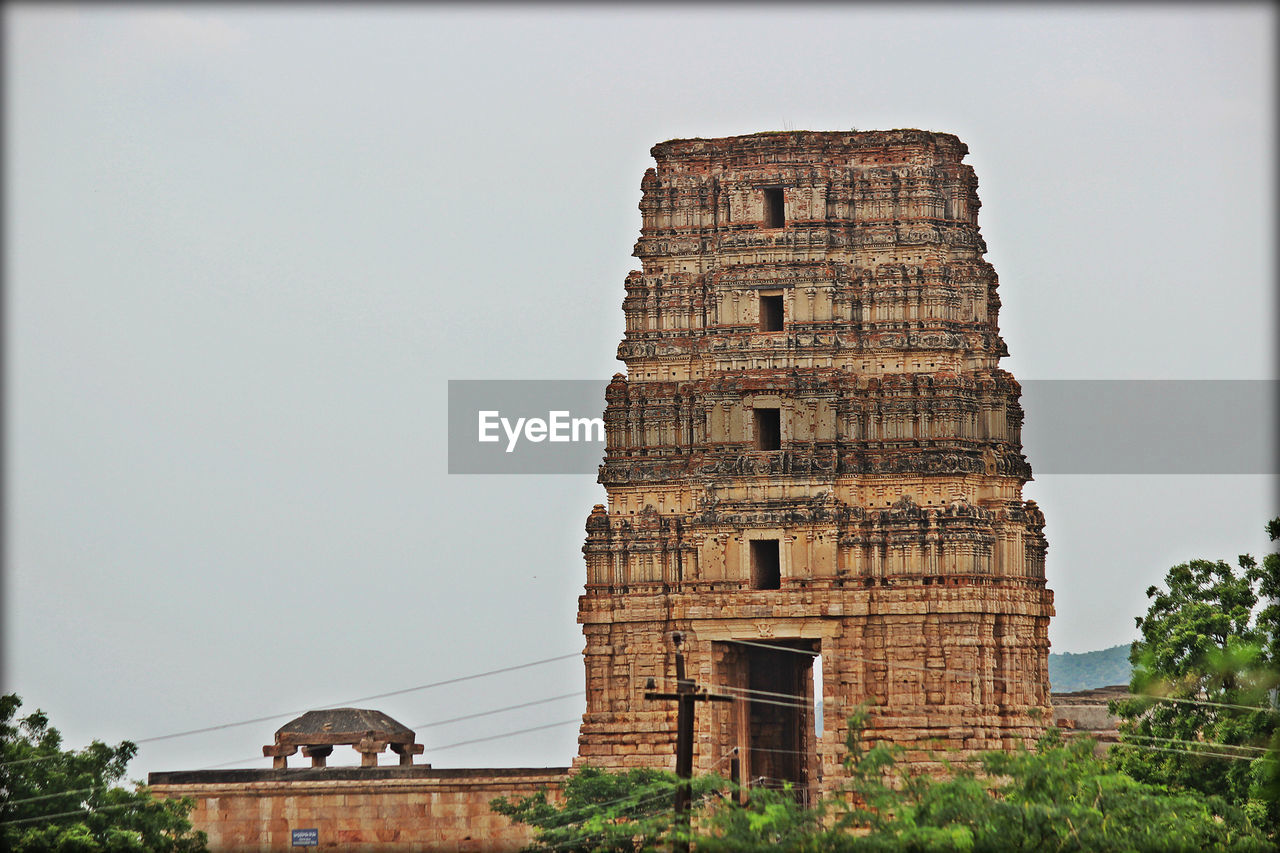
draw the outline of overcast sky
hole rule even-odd
[[[5,687],[47,711],[72,744],[154,736],[330,704],[582,650],[577,614],[585,517],[604,494],[591,476],[448,476],[445,463],[447,379],[605,379],[619,369],[623,285],[640,225],[638,188],[654,142],[782,129],[921,128],[959,134],[980,179],[980,225],[1000,280],[1007,368],[1020,379],[1265,379],[1273,374],[1274,13],[1268,6],[759,6],[549,7],[65,6],[5,5],[6,441]],[[1274,476],[1044,476],[1025,488],[1046,513],[1055,651],[1087,651],[1131,640],[1147,587],[1178,561],[1265,551],[1264,521],[1277,513]],[[435,728],[421,724],[582,690],[582,661],[572,659],[487,679],[367,702],[417,730],[435,766],[568,765],[576,748],[573,724],[443,751],[451,743],[578,718],[580,696]],[[131,775],[236,762],[255,767],[282,718],[143,746]]]

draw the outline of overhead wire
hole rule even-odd
[[[624,797],[616,800],[603,803],[591,803],[570,813],[576,816],[589,814],[599,809],[627,801],[631,797]],[[583,832],[564,840],[551,847],[555,851],[575,846],[591,838],[593,833]],[[632,805],[637,808],[657,800],[671,797],[671,791],[659,791],[635,801]]]
[[[0,825],[8,825],[32,822],[40,820],[52,820],[87,813],[91,811],[100,812],[118,809],[136,805],[138,803],[123,803],[114,805],[95,808],[89,807],[54,814],[4,821],[0,821]],[[593,803],[573,812],[575,814],[584,814],[602,807],[626,801],[631,797],[623,797],[601,803]],[[9,805],[76,793],[72,791],[45,796],[14,801],[7,801]],[[636,802],[636,805],[669,796],[669,792],[661,791]],[[87,792],[95,789],[80,789]]]
[[[756,688],[746,688],[734,685],[724,684],[713,684],[710,689],[715,690],[726,690],[745,694],[767,696],[788,699],[807,699],[809,695],[774,691],[769,691]]]
[[[478,679],[577,657],[581,653],[571,653],[472,674],[328,704],[320,708],[334,708]],[[306,712],[299,709],[270,715],[133,740],[135,744],[150,743],[267,721]],[[977,673],[951,668],[929,668],[893,661],[869,659],[840,651],[840,657],[871,664],[936,674],[948,674],[974,678],[988,678],[999,681],[1012,680],[1002,676]],[[1134,698],[1252,711],[1276,711],[1271,708],[1194,699],[1143,695]],[[729,640],[735,644],[806,655],[812,657],[820,655],[819,651],[748,640]],[[745,688],[721,685],[725,689],[746,692]],[[424,723],[423,726],[444,724],[448,720],[435,723]],[[19,761],[39,761],[43,757],[35,757]],[[20,762],[0,762],[0,767]],[[769,691],[753,691],[763,695]],[[784,696],[795,694],[776,694]]]
[[[570,653],[420,685],[366,696],[322,706],[328,708],[354,704],[488,677],[578,657],[581,653]],[[135,744],[151,743],[268,721],[305,712],[298,710],[133,740]],[[839,657],[887,667],[914,670],[934,674],[948,674],[974,678],[988,678],[998,681],[1011,680],[999,675],[987,675],[949,668],[931,668],[896,662],[864,658],[841,651]],[[807,698],[798,694],[789,694],[725,685],[715,685],[713,689],[726,691],[741,697],[750,697],[753,702],[808,710],[808,704],[779,702],[760,697]],[[436,726],[546,703],[584,694],[578,692],[453,718],[421,724],[418,728]],[[1241,710],[1278,712],[1272,708],[1176,697],[1138,696],[1133,698]],[[820,655],[819,651],[748,640],[729,640],[735,644],[806,655],[812,657]],[[40,761],[58,757],[61,752],[45,756],[37,756],[0,763],[0,767]],[[823,704],[841,705],[836,697],[823,697]],[[239,762],[229,762],[218,767]]]
[[[840,658],[892,669],[903,669],[933,674],[945,675],[949,674],[974,679],[988,679],[1001,682],[1018,682],[1018,679],[993,674],[985,674],[945,667],[940,668],[919,666],[885,659],[877,659],[861,657],[841,650],[832,653]],[[798,653],[813,657],[822,654],[818,651],[745,640],[727,640],[731,643],[780,651]]]
[[[812,710],[811,706],[801,703],[784,702],[772,699],[755,698],[748,695],[736,695],[732,698],[745,699],[755,704],[767,705],[790,708],[797,710]]]
[[[601,802],[588,803],[579,808],[559,812],[557,816],[563,818],[572,816],[573,818],[593,813],[603,808],[632,800],[633,795],[626,795],[614,799]],[[661,790],[635,800],[631,803],[632,807],[638,807],[660,799],[670,797],[672,792],[668,790]],[[551,849],[560,849],[575,845],[591,837],[587,832],[554,845]]]
[[[146,805],[135,801],[99,807],[84,807],[79,809],[48,815],[36,816],[0,821],[0,826],[15,825],[40,821],[47,821],[91,813],[98,813]]]
[[[450,724],[480,717],[492,715],[504,712],[548,703],[574,697],[584,696],[586,691],[577,691],[570,693],[544,699],[517,704],[482,712],[436,721],[424,723],[411,727],[414,730]]]
[[[1251,751],[1258,755],[1266,755],[1271,751],[1266,748],[1246,745],[1230,744],[1219,742],[1188,740],[1125,733],[1120,735],[1121,741],[1138,740],[1162,742],[1200,746]]]
[[[139,805],[132,802],[100,807],[87,807],[60,813],[0,821],[0,825],[15,825],[39,821],[50,821],[91,812],[99,813]],[[1193,754],[1225,759],[1244,760],[1259,760],[1248,756],[1193,752],[1149,745],[1131,744],[1122,742],[1114,745],[1120,746],[1161,751],[1184,755]],[[604,806],[626,801],[630,797],[623,797],[616,800],[589,804],[576,812],[580,813],[598,809]],[[751,781],[752,785],[765,782],[784,783],[788,780],[765,776],[756,776]],[[636,801],[636,806],[670,795],[665,790]],[[571,846],[590,836],[585,834],[556,845],[555,850]],[[72,794],[76,792],[62,792],[62,793],[11,802],[18,803]],[[566,723],[559,723],[508,733],[511,735],[523,733]],[[757,751],[780,752],[798,752],[800,751],[762,750],[756,747]],[[721,760],[732,755],[735,748],[721,756]]]
[[[630,797],[624,797],[610,801],[588,804],[582,808],[571,812],[562,812],[561,816],[589,813],[617,803],[626,801]],[[772,787],[784,786],[795,781],[764,775],[759,775],[752,778],[748,784],[755,786],[765,783],[773,783]],[[567,839],[551,847],[558,850],[574,846],[590,838],[591,833],[583,833],[577,836]],[[713,763],[707,772],[711,772],[725,760],[738,752],[738,747],[734,746],[722,754],[717,761]],[[668,796],[668,792],[662,791],[636,801],[635,806]],[[753,747],[753,751],[794,754],[809,754],[805,751],[791,750],[765,749]],[[1221,755],[1213,757],[1241,759],[1248,759],[1244,756]],[[1163,751],[1186,754],[1185,750],[1176,750],[1151,747]],[[704,801],[710,798],[710,793],[700,799]]]
[[[93,786],[85,788],[76,789],[20,799],[14,800],[4,800],[5,807],[36,801],[50,799],[63,796],[69,796],[91,792],[97,790],[108,790],[101,786]]]
[[[572,653],[362,697],[324,706],[328,708],[354,704],[478,679],[577,657],[581,653]],[[1121,741],[1117,746],[1232,760],[1258,760],[1257,756],[1209,752],[1201,747],[1249,750],[1267,754],[1266,748],[1205,742],[1127,735],[1128,739],[1140,739],[1182,744],[1196,749],[1178,749]],[[803,699],[807,696],[726,685],[715,685],[712,690],[723,690],[757,703],[810,710],[808,703],[777,702],[774,697]],[[292,711],[135,740],[137,744],[167,740],[268,721],[303,712]],[[419,728],[438,726],[583,695],[583,690],[444,720],[420,724]],[[920,667],[896,662],[873,660],[841,652],[841,657],[882,666],[1003,681],[1010,680],[1001,676],[980,674],[961,670]],[[470,739],[431,748],[433,752],[525,734],[580,722],[580,717],[484,737]],[[1138,696],[1134,698],[1249,711],[1276,711],[1271,708],[1175,697]],[[134,804],[120,804],[96,809],[87,808],[50,815],[5,821],[6,825],[42,820],[52,820],[96,810],[103,811],[127,807]],[[814,656],[821,652],[746,640],[733,640],[737,644]],[[29,763],[60,757],[62,752],[49,755],[0,762],[0,767]],[[89,788],[45,795],[11,802],[21,803],[72,795],[94,790]],[[808,754],[808,751],[767,749],[756,747],[757,751]],[[734,747],[711,766],[716,767],[738,750]],[[823,704],[840,704],[836,697],[824,697]],[[242,762],[236,761],[213,766],[208,769]]]
[[[326,705],[321,708],[332,708],[454,684],[461,683],[581,656],[581,653],[571,653],[430,683]],[[150,743],[221,730],[298,715],[306,711],[293,711],[157,736],[128,740],[135,744]],[[580,695],[580,692],[485,712],[419,726],[424,727],[460,721],[475,716],[482,716],[516,708],[553,701],[575,695]],[[0,762],[0,767],[43,761],[61,757],[66,753],[59,751],[45,755]],[[236,761],[214,766],[219,767],[240,762]]]
[[[447,679],[413,687],[380,693],[321,706],[321,709],[330,709],[423,690],[465,682],[581,656],[581,653],[573,653],[491,670],[475,674]],[[272,715],[141,739],[132,741],[137,744],[147,743],[182,737],[262,722],[305,713],[305,711],[291,711]]]
[[[61,757],[64,753],[58,752],[45,755],[13,760],[4,762],[0,762],[0,767],[15,765],[47,760],[57,757]]]
[[[570,814],[578,815],[590,813],[604,807],[628,800],[631,797],[624,797],[602,803],[590,803],[579,809],[561,813],[561,815]],[[558,850],[573,846],[591,838],[591,833],[583,833],[554,845],[551,849]],[[711,772],[722,763],[726,758],[730,758],[738,752],[738,747],[734,746],[720,756],[707,772]],[[660,791],[635,802],[635,806],[671,795],[671,791]],[[713,791],[700,797],[700,802],[708,800],[711,793],[718,793]]]
[[[513,731],[501,734],[467,740],[442,746],[431,747],[431,752],[437,752],[462,746],[505,738],[520,734],[572,724],[578,724],[582,723],[581,716],[571,719]]]
[[[735,744],[726,751],[708,768],[701,772],[708,773],[712,772],[718,767],[728,758],[731,758],[737,755],[739,751],[739,747]]]
[[[429,747],[429,751],[433,753],[476,743],[500,739],[517,735],[565,725],[572,723],[581,723],[581,717],[576,717],[571,719],[507,732],[499,734],[457,742],[440,746]],[[199,768],[201,770],[210,770],[224,768],[237,764],[241,764],[260,760],[263,756],[256,756],[249,758],[239,759]],[[488,715],[495,712],[483,712],[471,716],[476,717]],[[458,718],[459,720],[468,718]]]
[[[858,656],[840,650],[833,653],[837,657],[889,668],[904,669],[942,675],[955,675],[978,679],[989,679],[1002,682],[1015,681],[1013,678],[991,674],[985,674],[950,668],[929,668],[893,661],[872,659]],[[1251,711],[1264,711],[1272,713],[1280,713],[1280,709],[1273,707],[1244,705],[1196,699],[1157,696],[1146,694],[1135,694],[1130,698],[1157,701],[1163,701]],[[811,650],[747,640],[728,640],[727,642],[736,644],[807,655],[811,657],[821,653]]]
[[[460,716],[413,727],[417,729],[454,723],[561,700],[586,695],[584,690]],[[768,697],[783,697],[806,698],[802,695],[735,687],[730,685],[713,685],[712,690],[729,689],[740,695],[735,698],[749,698],[755,703],[773,705],[801,710],[811,710],[807,704],[777,701],[771,698],[751,698],[758,694]],[[482,741],[502,738],[526,731],[523,730],[441,746],[428,748],[433,752]],[[259,760],[262,756],[255,756],[250,758],[239,759],[199,768],[203,770],[218,769]],[[578,717],[571,721],[551,724],[547,727],[580,721]],[[828,697],[825,702],[835,704],[837,700]]]
[[[627,801],[628,796],[603,803],[593,803],[571,812],[562,812],[560,816],[588,813],[617,803]],[[748,784],[757,785],[764,783],[772,783],[774,787],[787,784],[790,780],[764,775],[759,775],[752,778]],[[556,844],[553,849],[562,849],[573,846],[591,837],[589,833],[584,833]],[[705,772],[712,772],[727,759],[731,758],[738,753],[738,747],[734,746],[724,752],[720,756]],[[809,755],[805,750],[788,750],[753,747],[752,752],[761,752]],[[668,792],[660,792],[637,801],[636,806],[666,796]],[[1247,758],[1243,756],[1222,755],[1213,757],[1232,758]],[[1176,753],[1187,754],[1182,750],[1162,750]],[[709,795],[704,795],[703,800],[709,799]]]
[[[1138,744],[1121,741],[1110,745],[1120,747],[1167,752],[1182,755],[1192,755],[1223,759],[1253,761],[1275,762],[1271,759],[1233,754],[1214,753],[1156,746],[1151,744]]]
[[[1157,696],[1146,694],[1134,694],[1132,698],[1140,700],[1163,701],[1178,703],[1193,704],[1203,706],[1217,707],[1255,711],[1268,711],[1272,713],[1280,713],[1280,709],[1257,706],[1251,706],[1185,698]]]

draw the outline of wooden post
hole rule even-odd
[[[696,701],[732,701],[733,697],[707,693],[699,689],[694,681],[686,677],[684,656],[680,649],[683,641],[683,633],[673,632],[672,638],[676,648],[676,671],[677,689],[676,693],[645,692],[645,698],[651,700],[677,700],[677,714],[676,773],[679,780],[675,793],[674,802],[675,813],[680,824],[682,836],[673,846],[674,853],[688,853],[688,841],[691,831],[691,785],[693,758],[695,706]]]

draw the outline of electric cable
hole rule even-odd
[[[478,738],[430,748],[433,753],[466,745],[500,739],[526,733],[572,724],[582,724],[581,716],[571,719],[513,731],[501,734]]]
[[[98,790],[106,790],[108,789],[96,786],[92,786],[87,788],[76,789],[15,800],[5,800],[3,805],[8,806],[65,796],[81,794]]]
[[[371,695],[336,703],[331,703],[313,711],[347,706],[374,700],[478,679],[576,657],[581,657],[580,653],[573,653],[491,670],[475,674],[447,679],[418,686]],[[132,742],[138,744],[154,742],[278,719],[283,717],[300,715],[306,711],[292,711],[273,715],[195,729],[159,736],[140,739]]]
[[[994,681],[1018,683],[1019,679],[993,674],[983,674],[945,667],[939,668],[922,667],[885,659],[879,660],[857,656],[842,650],[833,650],[832,657],[851,660],[870,665],[896,669],[903,669],[939,675],[949,674],[974,679],[990,679]],[[725,642],[774,650],[803,654],[813,657],[822,654],[816,651],[745,640],[729,640]]]
[[[575,846],[591,838],[593,834],[587,833],[582,833],[576,836],[565,840],[555,845],[550,849],[559,850]],[[575,810],[575,815],[587,814],[603,807],[627,801],[630,797],[625,797],[611,802],[590,804],[582,809]],[[644,804],[670,797],[672,792],[662,791],[647,796],[635,802],[632,807],[638,807]]]
[[[1133,695],[1133,699],[1156,701],[1162,701],[1191,704],[1213,707],[1218,707],[1254,711],[1264,711],[1272,713],[1280,713],[1280,709],[1257,706],[1250,706],[1184,698],[1154,696],[1145,694]]]
[[[1113,743],[1112,746],[1149,750],[1163,751],[1181,755],[1190,755],[1234,760],[1259,761],[1275,763],[1274,759],[1227,754],[1213,753],[1156,746],[1149,744],[1140,744],[1121,742]]]
[[[1012,678],[991,674],[987,675],[950,668],[931,668],[884,660],[876,660],[853,655],[841,650],[834,650],[832,656],[888,668],[905,669],[940,675],[955,675],[978,679],[988,679],[1004,682],[1016,681]],[[1155,701],[1164,701],[1252,711],[1263,711],[1273,713],[1280,713],[1280,709],[1263,706],[1251,706],[1185,698],[1163,697],[1147,695],[1134,695],[1133,698]],[[815,651],[745,640],[727,640],[731,643],[813,656],[821,654]]]
[[[571,693],[539,700],[532,701],[476,713],[428,723],[424,723],[411,727],[414,730],[444,725],[527,707],[543,704],[574,697],[585,695],[585,691],[576,691]]]
[[[53,758],[62,756],[65,753],[58,752],[52,754],[8,761],[4,762],[0,762],[0,767],[4,767],[19,764],[48,760]]]
[[[726,690],[747,693],[754,695],[768,696],[789,699],[803,699],[807,698],[807,694],[797,694],[774,691],[769,691],[756,688],[748,688],[727,684],[713,684],[710,689],[717,690]]]
[[[558,813],[557,817],[567,817],[571,816],[575,819],[581,815],[586,815],[611,805],[626,802],[632,799],[632,794],[611,800],[586,804],[578,809],[568,810]],[[647,795],[631,803],[633,808],[652,801],[672,796],[670,791],[663,790]],[[579,843],[591,836],[583,834],[555,845],[554,849],[559,849]]]
[[[372,695],[324,706],[328,708],[344,706],[478,679],[577,657],[581,653],[571,653],[397,690]],[[299,710],[134,740],[135,744],[150,743],[263,722],[303,713]],[[993,675],[988,676],[956,669],[919,667],[904,663],[874,660],[836,651],[837,656],[874,665],[915,670],[938,675],[955,675],[973,678],[990,678],[997,681],[1009,681],[1005,677]],[[1271,708],[1174,697],[1136,696],[1141,699],[1252,711],[1278,712]],[[431,727],[549,702],[583,694],[579,692],[444,720],[421,724],[419,728]],[[821,652],[747,640],[729,640],[736,644],[817,657]],[[806,698],[795,694],[788,694],[724,685],[715,685],[712,689],[725,690],[743,696],[777,696],[785,698]],[[0,767],[46,760],[62,755],[58,753],[46,756],[37,756],[0,763]],[[754,697],[755,702],[807,710],[808,705],[774,702]],[[823,704],[840,705],[837,697],[823,697]],[[218,767],[240,762],[229,762]]]
[[[322,707],[330,708],[362,702],[481,678],[580,656],[579,652],[451,679],[333,704]],[[159,736],[132,740],[133,744],[141,744],[230,728],[292,716],[306,712],[290,712]],[[582,695],[583,690],[576,693],[507,707],[432,723],[424,723],[419,728],[440,725],[536,704],[540,704],[575,695]],[[0,763],[0,767],[46,760],[63,756],[63,751],[44,756],[38,756]]]
[[[484,711],[412,727],[416,729],[448,724],[538,705],[584,695],[584,690]],[[753,702],[803,710],[809,710],[809,706],[803,703],[791,703],[756,698]],[[203,770],[218,769],[259,760],[261,755],[245,759],[239,759],[199,768]],[[767,696],[794,696],[801,698],[796,694],[789,694],[770,691],[761,691],[728,686],[729,689],[745,694],[761,693]],[[430,748],[433,752],[462,745],[509,736],[504,734],[444,746]],[[828,697],[823,703],[835,704],[837,700]],[[563,725],[568,723],[558,723],[553,725]]]
[[[576,723],[581,723],[581,717],[576,717],[572,719],[508,732],[500,734],[467,740],[441,746],[430,747],[429,751],[433,753],[466,745],[500,739],[530,732]],[[256,756],[251,758],[234,760],[204,767],[198,770],[212,770],[260,760],[263,756]],[[472,716],[482,716],[489,712]]]
[[[52,820],[89,813],[98,813],[132,807],[145,806],[147,803],[130,802],[100,807],[87,807],[75,810],[53,814],[1,821],[0,825],[15,825],[40,821]]]
[[[1200,741],[1181,739],[1166,738],[1144,735],[1124,733],[1120,736],[1122,742],[1128,740],[1142,740],[1211,747],[1251,751],[1264,756],[1271,751],[1264,747],[1230,744],[1220,742]]]

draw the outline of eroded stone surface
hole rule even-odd
[[[324,767],[335,745],[351,745],[362,755],[362,766],[377,767],[379,754],[389,746],[399,757],[401,765],[412,765],[414,755],[423,753],[423,745],[417,744],[414,732],[381,711],[348,707],[309,711],[289,722],[276,731],[274,743],[263,746],[263,755],[273,757],[273,767],[277,769],[287,768],[287,759],[301,748],[303,755],[311,759],[314,767]]]
[[[704,704],[698,709],[695,769],[728,774],[735,758],[745,779],[791,778],[813,793],[838,785],[849,709],[874,701],[868,737],[905,744],[922,763],[927,748],[989,749],[1029,742],[1053,722],[1046,665],[1052,594],[1045,588],[1043,514],[1021,494],[1031,470],[1021,452],[1019,386],[997,363],[1006,350],[999,335],[997,281],[976,224],[976,181],[962,142],[948,134],[901,130],[852,133],[786,133],[661,143],[643,182],[643,229],[635,250],[643,265],[626,280],[626,335],[618,351],[627,368],[607,389],[607,454],[599,474],[609,499],[587,518],[585,595],[580,598],[588,700],[576,765],[675,767],[675,705],[643,698],[648,678],[662,691],[674,689],[672,631],[682,631],[691,679],[754,700]],[[488,811],[488,800],[549,787],[554,800],[567,769],[436,770],[411,766],[157,773],[150,780],[158,796],[195,796],[194,824],[209,833],[212,850],[289,850],[291,829],[320,828],[321,846],[360,850],[514,850],[530,839],[529,830]],[[822,658],[823,731],[812,731],[812,655]]]
[[[547,788],[550,800],[557,803],[566,768],[434,770],[422,767],[332,768],[311,769],[200,771],[150,774],[151,791],[161,797],[191,797],[196,801],[191,823],[208,834],[211,852],[293,851],[291,830],[316,829],[319,848],[358,851],[517,851],[532,840],[531,829],[490,811],[489,801],[497,796],[520,797]]]
[[[849,711],[862,702],[874,703],[868,735],[914,748],[990,749],[1030,742],[1052,722],[1047,667],[1052,594],[1045,588],[1043,514],[1021,492],[1031,473],[1020,444],[1020,385],[997,365],[1007,351],[999,333],[997,281],[977,226],[977,182],[963,144],[951,134],[903,130],[849,133],[772,133],[660,143],[642,183],[642,232],[634,252],[643,265],[626,280],[626,333],[617,353],[627,366],[607,390],[607,448],[599,479],[609,496],[587,519],[586,588],[578,610],[586,641],[587,707],[577,764],[674,766],[675,705],[641,698],[647,678],[671,689],[674,630],[683,632],[691,677],[756,699],[698,711],[696,769],[722,771],[735,746],[746,779],[779,773],[816,791],[833,786],[840,775]],[[804,711],[768,713],[762,683],[788,684],[797,704],[811,705],[814,689],[808,673],[739,640],[821,653],[824,727],[817,738]],[[770,755],[799,755],[791,766]]]

